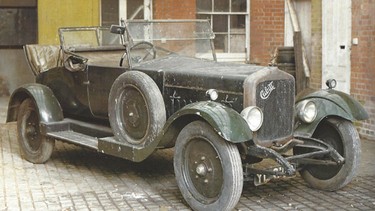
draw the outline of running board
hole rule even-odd
[[[89,123],[71,119],[65,119],[58,122],[48,122],[50,123],[41,122],[40,126],[41,132],[43,135],[65,142],[92,149],[101,153],[110,155],[137,162],[141,162],[157,149],[160,138],[158,138],[146,145],[135,146],[127,143],[118,141],[113,135],[111,128],[102,125],[92,124]]]
[[[84,122],[77,120],[67,118],[63,120],[58,122],[41,123],[41,133],[49,137],[69,143],[81,146],[92,149],[98,151],[98,144],[99,138],[105,138],[103,137],[113,136],[111,128],[101,125]]]
[[[81,146],[92,149],[97,151],[98,149],[98,140],[96,137],[92,137],[84,134],[72,131],[60,131],[58,132],[51,132],[47,133],[47,136],[63,141],[69,143]]]

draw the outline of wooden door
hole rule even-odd
[[[335,78],[338,84],[336,89],[350,94],[350,68],[351,38],[351,17],[352,19],[351,8],[352,0],[323,0],[322,3],[322,41],[322,87],[325,88],[325,83],[326,79]]]

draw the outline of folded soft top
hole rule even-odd
[[[57,45],[39,45],[33,44],[35,45],[26,45],[25,44],[24,49],[26,56],[27,61],[34,75],[37,75],[50,69],[56,67],[63,66],[63,55],[61,47]]]

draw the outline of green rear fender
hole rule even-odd
[[[227,141],[234,143],[240,143],[252,140],[253,139],[252,132],[244,119],[240,115],[239,113],[234,110],[219,103],[214,102],[210,101],[204,101],[190,104],[181,109],[170,117],[166,123],[161,135],[162,137],[159,146],[173,146],[176,139],[178,135],[182,128],[191,122],[198,120],[202,120],[205,121],[212,126],[212,127],[221,137]]]
[[[300,93],[296,98],[296,108],[298,108],[298,104],[306,100],[309,100],[314,102],[317,108],[317,115],[316,120],[309,124],[300,121],[297,116],[295,119],[297,124],[296,126],[295,135],[311,136],[320,122],[325,118],[332,116],[339,117],[351,121],[355,121],[368,119],[368,114],[361,104],[351,96],[345,93],[331,89],[326,90],[306,90]]]
[[[40,84],[35,83],[33,84],[27,84],[20,87],[13,92],[8,105],[7,122],[17,121],[18,110],[20,105],[24,100],[28,98],[32,99],[37,106],[40,119],[41,122],[50,122],[61,121],[63,118],[63,114],[62,109],[58,101],[55,97],[53,93],[49,88],[45,86]]]

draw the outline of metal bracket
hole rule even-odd
[[[313,149],[317,150],[311,152],[298,155],[291,156],[287,158],[285,158],[289,161],[307,158],[310,158],[323,155],[329,155],[333,160],[336,164],[342,164],[346,161],[345,160],[333,147],[326,143],[318,139],[306,137],[296,137],[296,138],[301,140],[305,143],[301,144],[298,144],[294,147],[306,148]]]
[[[250,155],[262,158],[269,158],[274,160],[282,166],[286,175],[290,176],[295,174],[296,172],[296,170],[290,162],[279,153],[275,151],[272,149],[264,147],[257,145],[253,145],[248,147],[248,151]]]

